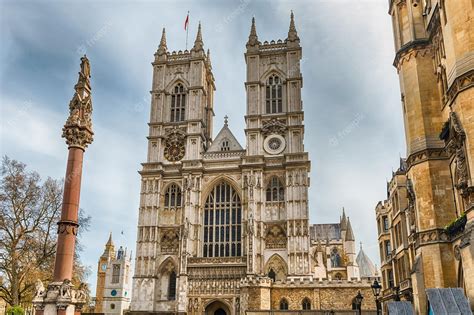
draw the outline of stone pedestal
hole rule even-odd
[[[79,288],[75,289],[68,279],[63,282],[53,282],[48,285],[47,289],[41,289],[42,285],[40,281],[38,280],[36,295],[33,300],[36,310],[36,315],[71,315],[80,314],[83,306],[86,302],[86,297],[87,291],[85,285],[81,285]]]

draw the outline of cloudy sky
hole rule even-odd
[[[394,55],[391,23],[387,10],[387,1],[373,0],[358,0],[262,1],[258,0],[210,1],[82,1],[78,2],[13,0],[0,3],[0,102],[1,106],[0,153],[25,163],[44,177],[63,178],[65,170],[67,149],[61,134],[79,68],[79,59],[85,51],[91,61],[93,96],[95,141],[86,152],[81,201],[81,207],[92,216],[91,230],[82,238],[85,249],[83,259],[94,271],[89,280],[95,293],[95,268],[109,232],[113,232],[116,243],[135,249],[137,213],[139,198],[139,169],[146,156],[146,141],[152,71],[151,63],[160,39],[162,27],[166,27],[168,48],[172,50],[184,50],[186,35],[182,27],[187,11],[191,11],[189,39],[192,46],[198,21],[202,21],[204,48],[210,48],[217,90],[215,96],[215,135],[219,130],[225,114],[229,115],[231,129],[244,145],[245,81],[244,52],[252,16],[256,17],[259,40],[286,39],[288,29],[290,10],[294,11],[303,52],[302,72],[304,79],[303,95],[306,123],[305,147],[312,161],[310,197],[310,214],[313,223],[337,222],[343,206],[352,223],[357,242],[362,241],[366,251],[379,266],[374,209],[377,202],[386,196],[386,182],[405,150],[399,91],[396,69],[391,65]]]

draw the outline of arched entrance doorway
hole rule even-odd
[[[208,305],[205,310],[205,314],[208,315],[231,315],[230,309],[229,308],[224,302],[217,300]]]

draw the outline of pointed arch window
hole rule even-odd
[[[280,300],[280,310],[288,310],[289,307],[288,302],[285,298],[284,298]]]
[[[311,310],[311,302],[308,298],[304,298],[302,302],[302,309],[305,310]]]
[[[242,236],[241,225],[242,213],[240,197],[230,184],[222,181],[215,186],[207,198],[204,209],[203,254],[204,257],[219,257],[242,256],[241,240]]]
[[[266,201],[269,202],[281,202],[285,200],[284,191],[284,187],[280,180],[277,176],[273,176],[275,177],[272,177],[266,189]]]
[[[266,86],[266,114],[280,113],[283,111],[282,104],[282,85],[280,77],[274,74],[267,79]]]
[[[176,298],[176,284],[177,280],[175,271],[172,271],[169,276],[168,295],[168,300],[175,300]]]
[[[173,122],[179,122],[184,121],[185,117],[185,113],[186,95],[183,85],[179,83],[174,88],[171,95],[170,117],[170,121]]]
[[[168,208],[172,208],[181,207],[182,203],[182,196],[181,189],[179,186],[175,184],[170,184],[172,185],[169,185],[165,193],[165,198],[164,207],[170,209]]]

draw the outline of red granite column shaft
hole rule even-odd
[[[75,246],[78,223],[78,214],[80,194],[82,170],[84,149],[70,146],[69,150],[66,174],[64,184],[63,204],[62,205],[61,218],[58,224],[58,237],[57,248],[54,272],[54,282],[61,282],[67,279],[72,280]]]

